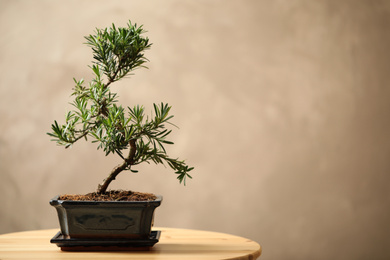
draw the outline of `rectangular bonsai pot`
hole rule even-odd
[[[153,223],[154,210],[161,204],[162,196],[157,196],[157,199],[153,201],[104,201],[100,202],[90,201],[74,201],[60,200],[58,195],[50,201],[50,204],[56,208],[58,214],[61,232],[64,237],[73,238],[119,238],[144,239],[149,237]]]

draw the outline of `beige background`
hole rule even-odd
[[[107,158],[90,143],[78,143],[70,151],[57,146],[45,135],[54,119],[63,120],[73,85],[73,77],[91,79],[91,73],[88,69],[92,56],[82,37],[98,27],[107,27],[113,22],[123,27],[129,18],[144,26],[153,45],[147,56],[150,60],[149,70],[139,70],[132,78],[115,85],[124,105],[143,104],[151,110],[153,102],[167,102],[172,105],[176,124],[181,127],[171,136],[177,145],[169,148],[169,154],[183,158],[196,167],[194,178],[186,187],[181,186],[169,169],[152,165],[139,167],[140,174],[122,174],[112,187],[159,193],[164,196],[163,204],[156,212],[156,225],[217,231],[243,236],[259,242],[263,247],[263,259],[389,259],[390,203],[389,177],[390,163],[390,96],[389,79],[390,57],[390,1],[204,1],[52,1],[0,1],[0,233],[58,227],[56,214],[47,201],[55,195],[61,193],[86,193],[95,190],[96,186],[119,161],[115,158]]]

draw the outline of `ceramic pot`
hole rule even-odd
[[[74,201],[60,200],[58,195],[50,201],[50,204],[56,208],[58,214],[61,232],[65,238],[119,238],[144,239],[149,237],[153,223],[154,211],[160,205],[162,200],[162,196],[157,196],[157,199],[153,201],[105,201],[101,202],[87,201]]]

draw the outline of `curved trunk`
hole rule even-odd
[[[103,183],[98,186],[97,193],[99,194],[103,194],[106,192],[109,185],[112,181],[116,179],[117,175],[127,168],[129,166],[133,165],[134,163],[134,158],[136,151],[136,145],[135,140],[132,140],[128,143],[130,144],[130,148],[128,157],[126,158],[125,159],[123,163],[117,166],[112,170],[110,174],[103,182]]]

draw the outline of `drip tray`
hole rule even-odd
[[[59,247],[64,251],[132,251],[147,250],[154,246],[158,242],[160,237],[161,231],[152,231],[149,237],[150,238],[142,239],[116,238],[65,238],[60,231],[49,241],[55,244]]]

